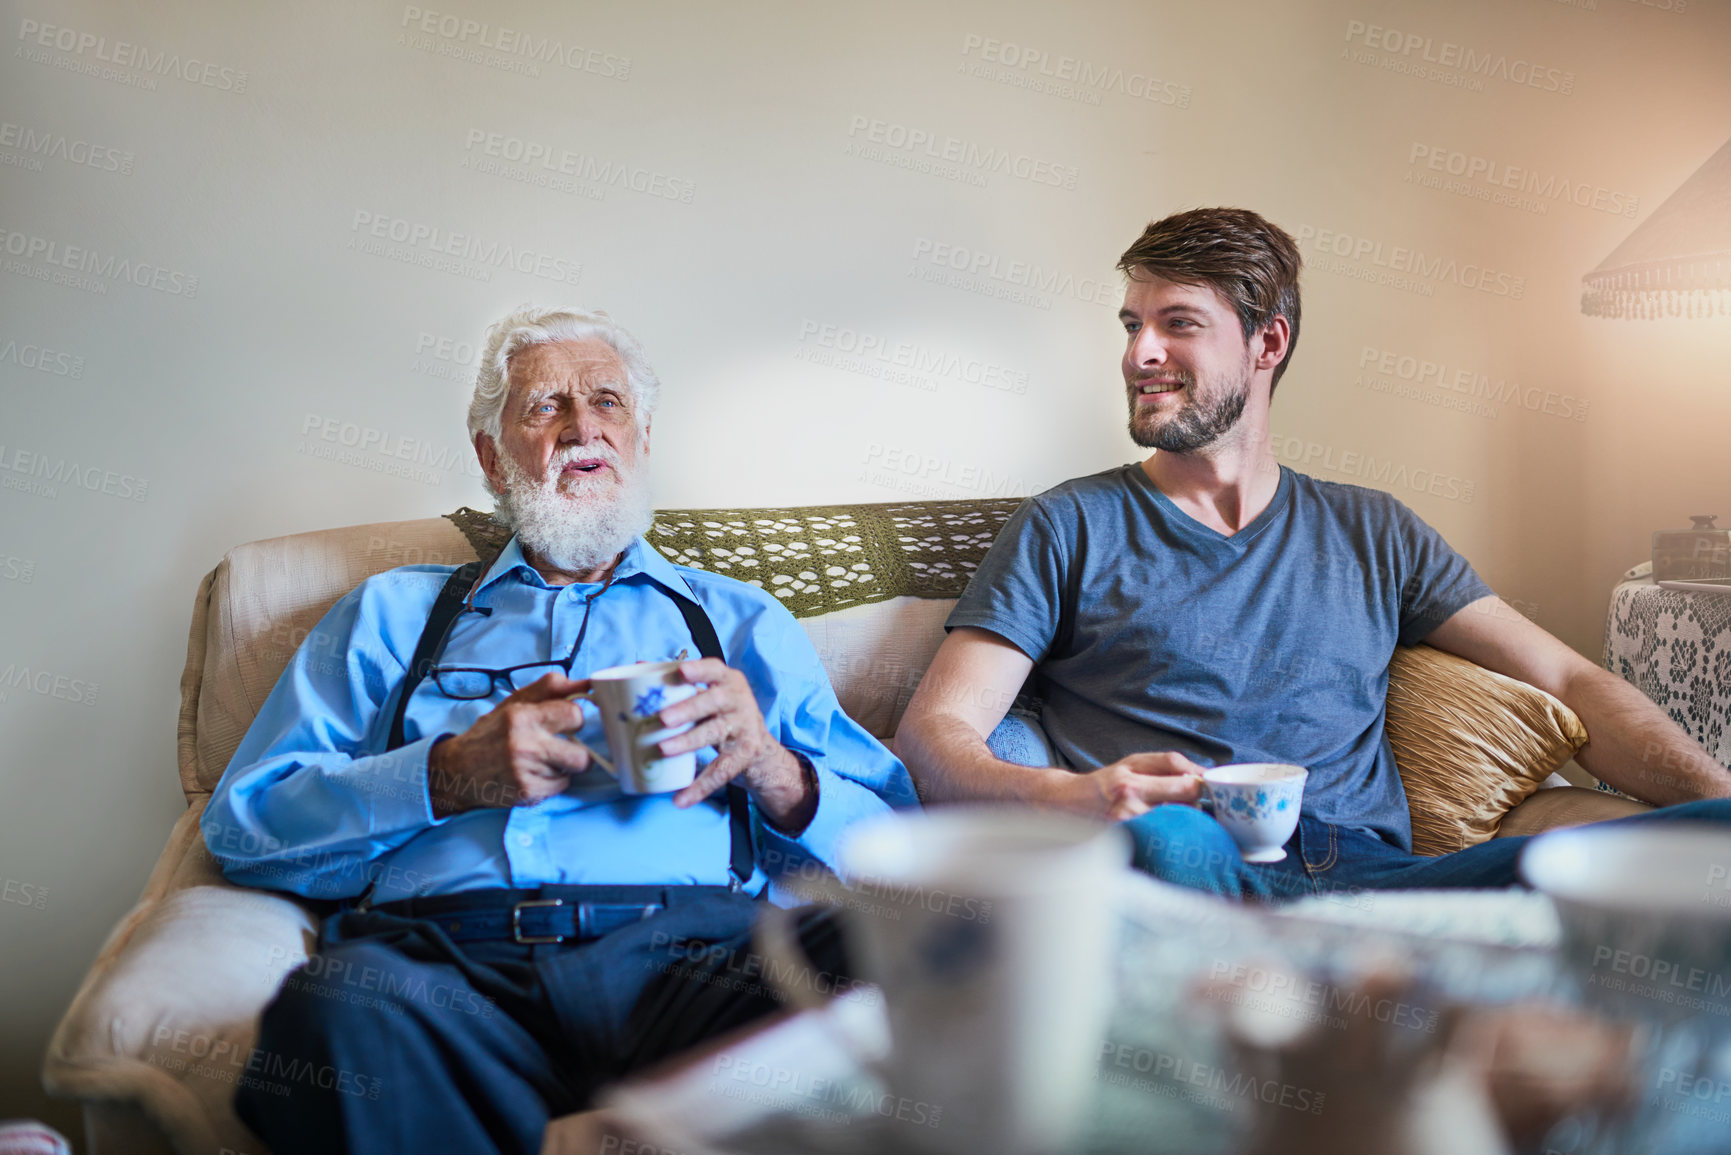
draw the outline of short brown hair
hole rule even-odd
[[[1299,274],[1303,263],[1295,241],[1287,232],[1250,210],[1227,208],[1202,208],[1174,214],[1148,225],[1137,241],[1124,252],[1115,267],[1133,279],[1138,270],[1179,284],[1204,285],[1214,289],[1236,309],[1246,342],[1277,315],[1286,317],[1291,331],[1287,352],[1273,374],[1272,383],[1277,386],[1297,345],[1300,322]]]

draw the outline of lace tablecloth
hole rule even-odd
[[[1640,689],[1723,764],[1731,764],[1731,593],[1688,592],[1659,588],[1652,579],[1650,562],[1631,569],[1613,592],[1605,634],[1604,665]]]

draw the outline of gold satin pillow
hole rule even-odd
[[[1390,665],[1386,731],[1409,802],[1415,854],[1436,855],[1475,845],[1494,836],[1504,815],[1529,796],[1588,739],[1583,724],[1567,706],[1544,691],[1429,646],[1397,647]]]

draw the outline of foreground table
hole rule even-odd
[[[1226,1015],[1255,1016],[1314,1027],[1327,1038],[1351,1029],[1349,1020],[1392,1039],[1396,1047],[1440,1045],[1439,1014],[1464,1001],[1498,1004],[1554,994],[1556,922],[1545,899],[1511,892],[1357,895],[1349,903],[1310,899],[1280,916],[1126,875],[1117,1009],[1101,1054],[1087,1130],[1075,1150],[1090,1153],[1181,1151],[1190,1155],[1241,1152],[1259,1116],[1273,1114],[1288,1138],[1361,1111],[1364,1101],[1361,1072],[1276,1072],[1235,1052],[1221,1029]],[[868,1155],[915,1150],[940,1134],[942,1107],[895,1094],[855,1053],[887,1049],[887,1033],[874,997],[836,999],[825,1011],[775,1018],[615,1088],[602,1113],[561,1122],[559,1135],[550,1130],[545,1155],[626,1155],[674,1150],[682,1155]],[[1366,947],[1384,953],[1403,942],[1425,955],[1395,1009],[1360,996]],[[1472,1111],[1462,1107],[1431,1115],[1446,1146],[1422,1149],[1456,1155],[1498,1155],[1501,1149],[1460,1134]]]

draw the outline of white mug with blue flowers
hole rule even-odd
[[[589,700],[598,711],[612,761],[595,754],[595,761],[617,778],[622,793],[634,795],[673,792],[690,784],[696,777],[696,752],[662,757],[657,748],[659,743],[691,728],[691,722],[675,728],[664,727],[658,717],[661,710],[698,692],[699,687],[684,681],[677,661],[658,661],[605,668],[589,675],[592,689],[572,696]]]
[[[1219,766],[1203,772],[1206,793],[1212,800],[1214,816],[1238,844],[1245,862],[1270,863],[1286,858],[1284,846],[1296,829],[1308,770],[1291,764],[1253,763]]]

